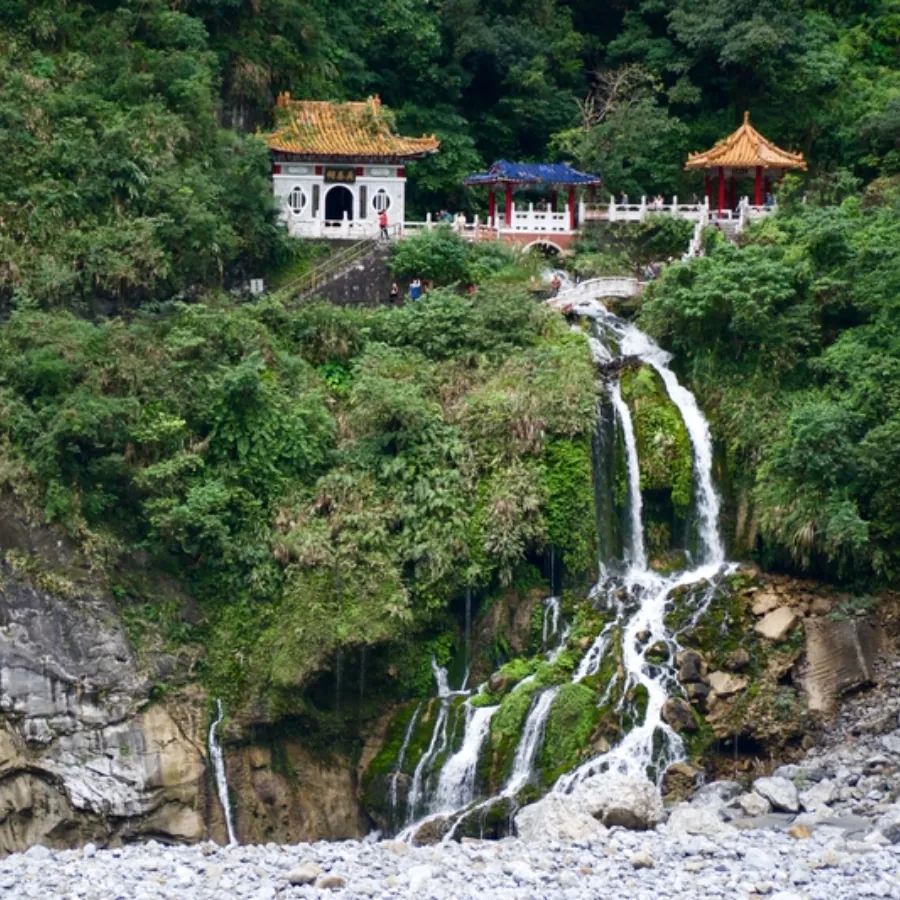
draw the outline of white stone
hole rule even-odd
[[[750,817],[756,817],[768,814],[771,810],[771,805],[769,801],[755,792],[751,792],[739,798],[738,802],[740,807],[745,814]]]
[[[797,620],[797,614],[789,607],[781,607],[770,612],[755,625],[755,630],[763,637],[774,642],[780,642],[786,639]]]
[[[653,868],[655,864],[653,859],[647,850],[642,850],[632,856],[630,862],[633,868],[636,869]]]
[[[573,842],[587,842],[601,839],[606,833],[606,828],[588,813],[580,801],[574,796],[551,792],[535,803],[523,807],[515,816],[515,824],[519,837],[525,842],[550,841]]]
[[[680,803],[672,810],[666,824],[666,830],[672,837],[680,837],[686,835],[697,835],[714,836],[733,833],[735,829],[723,821],[720,808],[712,804],[708,804],[697,806],[685,803]]]
[[[803,809],[808,812],[814,812],[828,807],[837,797],[837,790],[835,784],[831,781],[826,779],[800,792],[799,797],[800,803]]]
[[[782,777],[774,776],[759,778],[754,783],[754,790],[771,803],[775,810],[795,813],[799,812],[799,799],[797,789],[791,781]]]
[[[664,810],[659,791],[648,779],[609,772],[587,778],[577,786],[573,795],[586,811],[609,827],[618,825],[637,830],[652,828],[664,818]]]
[[[748,684],[747,678],[720,671],[709,673],[709,685],[711,689],[715,691],[718,696],[723,697],[730,696],[744,690]]]
[[[322,869],[317,865],[310,863],[306,863],[290,871],[287,876],[288,882],[292,885],[299,886],[314,883],[318,877],[322,874]]]
[[[431,865],[419,865],[411,867],[407,874],[409,881],[409,887],[412,892],[419,892],[424,890],[430,883],[434,874]]]

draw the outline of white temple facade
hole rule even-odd
[[[406,162],[437,152],[439,144],[435,137],[405,138],[393,134],[384,110],[377,97],[358,103],[334,103],[319,101],[297,101],[284,94],[277,99],[277,130],[265,137],[272,154],[273,190],[292,235],[297,237],[345,239],[378,235],[380,213],[385,212],[392,231],[399,230],[405,220]]]

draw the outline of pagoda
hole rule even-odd
[[[289,93],[283,93],[276,99],[276,129],[264,137],[272,156],[273,191],[287,220],[292,236],[345,238],[377,234],[379,214],[386,212],[390,226],[402,226],[405,214],[405,163],[438,152],[439,142],[433,135],[416,138],[397,136],[392,129],[389,115],[377,95],[361,102],[336,103],[327,101],[294,100]]]
[[[708,205],[713,206],[713,179],[717,180],[717,210],[721,214],[724,208],[736,209],[736,180],[753,177],[754,183],[754,205],[760,207],[769,193],[773,179],[780,179],[786,171],[793,169],[806,170],[806,163],[802,154],[783,150],[762,136],[749,122],[749,112],[745,112],[743,123],[733,134],[717,143],[708,151],[690,154],[685,166],[685,170],[703,170],[705,174],[705,188]]]

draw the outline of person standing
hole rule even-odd
[[[386,210],[383,210],[379,213],[378,222],[380,229],[380,238],[384,240],[389,240],[388,225],[388,216]]]
[[[417,277],[410,283],[410,298],[413,300],[417,300],[421,296],[422,290],[421,282]]]
[[[398,305],[400,298],[400,290],[398,284],[394,281],[391,286],[389,295],[390,301],[393,305]]]

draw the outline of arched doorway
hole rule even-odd
[[[353,220],[354,199],[352,191],[344,185],[337,185],[330,188],[325,198],[325,221],[330,222],[339,222],[343,220],[345,212],[348,221]]]

